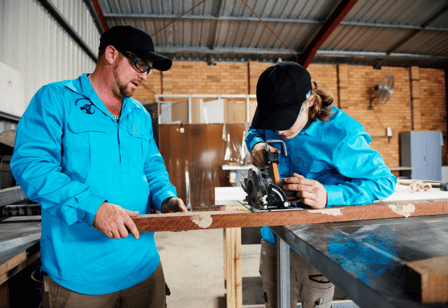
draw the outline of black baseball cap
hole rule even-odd
[[[252,121],[251,128],[266,129],[277,131],[287,130],[293,126],[300,112],[303,102],[310,97],[312,88],[311,77],[308,71],[300,65],[294,62],[288,61],[283,61],[267,68],[260,76],[257,85],[256,95],[258,104]]]
[[[161,71],[165,71],[170,69],[172,65],[172,60],[169,58],[153,52],[155,51],[152,39],[148,33],[138,28],[128,25],[119,25],[111,28],[104,32],[101,36],[99,50],[105,49],[108,45],[112,45],[118,50],[122,50],[131,52],[139,57],[153,61],[153,68]]]

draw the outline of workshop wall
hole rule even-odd
[[[331,91],[334,98],[334,105],[343,110],[361,123],[372,138],[371,146],[381,154],[389,167],[400,166],[400,133],[411,130],[424,131],[441,131],[444,136],[444,144],[442,148],[442,163],[447,165],[447,110],[445,76],[444,70],[413,67],[409,68],[399,67],[383,67],[379,70],[369,66],[355,66],[343,64],[335,65],[311,64],[308,69],[313,79],[319,83],[320,87]],[[156,71],[143,83],[143,87],[139,87],[134,96],[138,100],[150,103],[155,101],[155,94],[256,94],[256,85],[259,77],[264,70],[272,64],[252,61],[248,63],[217,63],[211,66],[204,62],[175,62],[170,71],[161,73]],[[374,86],[380,84],[382,78],[388,73],[394,74],[395,86],[391,99],[385,104],[378,103]],[[392,128],[393,137],[386,137],[386,127]],[[251,116],[253,115],[256,105],[251,106]],[[368,109],[371,98],[373,110]],[[164,140],[171,140],[165,136]],[[393,174],[399,175],[398,171]]]

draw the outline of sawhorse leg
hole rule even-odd
[[[226,292],[226,298],[227,308],[242,308],[242,286],[241,263],[241,228],[226,228],[224,231],[224,281]]]

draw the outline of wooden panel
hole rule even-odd
[[[180,125],[173,124],[169,125],[165,124],[159,124],[159,148],[165,162],[171,181],[176,188],[178,195],[187,205],[190,204],[195,209],[202,209],[214,206],[214,188],[217,187],[229,186],[227,177],[227,171],[222,170],[222,165],[226,163],[225,158],[226,151],[228,147],[232,162],[237,162],[241,160],[241,156],[239,150],[242,146],[243,132],[248,130],[248,125],[244,124],[226,124],[225,135],[227,140],[223,140],[223,124],[184,124],[184,133],[179,132]]]
[[[10,308],[9,291],[9,286],[7,282],[5,283],[0,285],[0,308]]]
[[[410,262],[405,264],[405,290],[412,293],[417,296],[419,300],[423,303],[448,302],[448,257],[439,257]]]
[[[249,211],[232,211],[228,212],[216,211],[163,214],[143,215],[133,218],[140,232],[171,231],[178,231],[225,228],[272,226],[303,224],[336,222],[390,218],[400,218],[430,215],[447,214],[447,207],[448,199],[441,199],[436,201],[428,200],[393,202],[386,202],[375,205],[355,206],[333,207],[320,210],[313,209],[311,210],[291,211],[269,212],[253,213]]]
[[[188,124],[200,124],[201,122],[201,103],[202,99],[199,99],[195,98],[197,99],[192,99],[191,104],[192,116],[191,123]]]
[[[247,109],[246,105],[246,101],[233,101],[227,100],[226,103],[227,117],[225,122],[228,123],[241,123],[246,122],[246,111]]]
[[[188,117],[188,100],[184,101],[182,101],[176,102],[171,104],[171,121],[176,122],[174,121],[179,121],[182,123],[187,123],[189,122]]]

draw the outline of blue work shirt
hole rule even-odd
[[[361,124],[341,110],[333,106],[333,114],[327,123],[317,120],[304,129],[294,138],[287,140],[271,130],[256,129],[250,128],[246,138],[247,147],[251,150],[256,143],[271,139],[284,140],[287,151],[287,157],[283,151],[281,143],[273,143],[272,146],[280,150],[278,167],[281,178],[291,177],[293,173],[298,173],[306,178],[315,180],[323,184],[327,192],[327,207],[346,205],[361,205],[370,204],[377,200],[385,199],[394,192],[397,181],[379,153],[370,147],[371,138],[364,129]],[[262,237],[271,244],[276,245],[276,238],[268,227],[264,227],[261,231]]]
[[[93,219],[98,209],[104,201],[116,204],[128,210],[137,211],[141,214],[149,214],[151,205],[160,211],[162,201],[169,197],[176,197],[176,188],[171,184],[162,158],[153,137],[151,118],[146,109],[137,101],[132,98],[124,98],[119,124],[114,118],[97,95],[85,74],[74,80],[57,82],[44,86],[36,93],[18,124],[14,153],[11,162],[12,173],[28,198],[41,204],[42,211],[41,257],[43,270],[57,283],[75,292],[94,295],[111,293],[131,287],[145,280],[156,270],[160,260],[152,233],[142,233],[137,241],[130,233],[127,238],[111,239],[97,229],[92,228]]]

